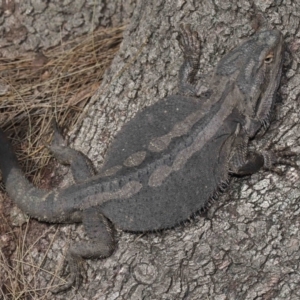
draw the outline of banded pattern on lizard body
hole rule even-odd
[[[19,207],[31,216],[40,220],[51,222],[82,222],[88,234],[89,242],[79,242],[71,246],[67,258],[70,265],[71,277],[68,283],[61,288],[65,289],[80,282],[78,257],[108,257],[115,248],[113,225],[128,231],[150,231],[172,227],[182,222],[206,206],[210,199],[222,191],[229,178],[229,174],[251,174],[263,167],[268,168],[281,161],[271,152],[258,153],[248,151],[249,138],[253,138],[260,129],[268,125],[270,112],[280,80],[284,48],[282,34],[276,30],[267,30],[258,32],[247,41],[224,56],[217,65],[210,84],[209,97],[198,97],[194,84],[199,65],[200,42],[196,33],[188,26],[181,26],[179,42],[184,52],[185,59],[179,73],[179,95],[167,97],[137,114],[119,133],[108,151],[108,155],[99,175],[95,175],[88,160],[79,152],[64,145],[60,134],[56,132],[51,147],[53,153],[60,161],[70,164],[76,184],[56,191],[44,191],[36,188],[26,180],[18,165],[17,159],[2,131],[0,131],[0,166],[7,192]]]

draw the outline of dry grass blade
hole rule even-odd
[[[13,254],[9,258],[0,248],[0,266],[1,270],[0,283],[0,299],[8,300],[11,299],[47,299],[46,293],[49,292],[49,288],[38,288],[41,284],[40,279],[48,277],[54,279],[55,275],[43,268],[42,264],[48,252],[51,247],[58,230],[57,229],[53,232],[54,228],[51,227],[36,238],[31,244],[26,242],[28,236],[29,226],[29,220],[27,220],[26,224],[16,229],[16,234],[9,233],[11,236],[12,242],[17,247]],[[43,239],[49,235],[52,236],[51,241],[48,245],[44,255],[37,258],[31,253],[37,251],[37,249],[43,248],[44,243]]]
[[[89,35],[64,44],[51,50],[33,55],[29,55],[11,60],[0,58],[0,127],[8,130],[9,135],[22,142],[17,148],[22,148],[20,158],[27,161],[30,156],[35,157],[24,167],[28,173],[34,173],[48,162],[47,151],[44,151],[45,135],[50,132],[52,118],[59,120],[61,125],[71,128],[75,124],[88,101],[100,85],[105,70],[110,64],[112,59],[117,51],[122,40],[122,34],[125,26],[116,28],[102,29]]]
[[[41,187],[41,173],[36,171],[44,170],[50,160],[46,146],[48,144],[51,131],[51,123],[53,118],[60,121],[60,125],[70,128],[74,126],[91,97],[100,85],[105,70],[110,64],[120,45],[125,27],[121,27],[99,30],[85,37],[80,38],[45,52],[16,58],[12,60],[0,58],[0,126],[11,137],[23,169]],[[14,234],[14,230],[6,219],[4,211],[9,211],[9,201],[0,198],[0,267],[1,271],[0,278],[0,299],[40,299],[42,293],[35,287],[41,284],[35,282],[37,272],[43,272],[47,274],[40,263],[28,261],[28,253],[33,251],[26,243],[27,228],[23,234]],[[44,182],[42,186],[49,185]],[[13,245],[17,245],[15,250]]]

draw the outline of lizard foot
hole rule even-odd
[[[194,66],[198,66],[199,64],[199,58],[201,51],[201,43],[197,32],[196,31],[192,31],[190,23],[185,25],[181,24],[180,27],[180,33],[178,37],[177,37],[179,44],[180,47],[184,55],[186,60],[188,60],[191,65]]]
[[[192,30],[190,24],[180,24],[180,29],[177,38],[180,48],[184,56],[184,62],[180,69],[179,74],[179,91],[181,95],[187,96],[200,97],[206,99],[210,96],[211,92],[204,88],[203,92],[203,83],[197,78],[197,74],[199,70],[200,65],[201,47],[201,42],[197,32]],[[201,83],[201,86],[198,84]]]
[[[295,161],[295,157],[298,154],[292,151],[291,151],[290,147],[286,146],[287,147],[279,147],[273,151],[263,151],[262,154],[264,158],[264,168],[273,172],[277,173],[278,175],[282,175],[283,171],[275,165],[285,165],[290,166],[295,168],[299,168]]]
[[[82,274],[83,268],[82,264],[82,260],[80,256],[75,256],[71,254],[68,254],[59,273],[59,277],[65,276],[64,275],[64,271],[67,264],[69,265],[70,272],[70,276],[67,281],[63,284],[50,290],[54,294],[56,294],[62,292],[63,292],[69,289],[73,286],[77,289],[78,289],[82,282],[83,277]]]
[[[69,152],[74,149],[72,149],[67,146],[67,143],[64,138],[62,134],[61,130],[58,126],[58,124],[54,121],[52,121],[53,132],[54,131],[51,144],[48,147],[49,150],[61,164],[70,164],[69,159],[70,161],[68,150]]]

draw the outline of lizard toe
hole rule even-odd
[[[280,169],[275,165],[283,165],[290,166],[295,168],[299,168],[295,161],[295,158],[298,154],[292,151],[291,151],[289,147],[285,147],[285,148],[281,150],[277,149],[274,151],[266,151],[262,153],[262,154],[264,158],[264,168],[268,170],[270,170],[278,174],[283,172],[279,172]]]

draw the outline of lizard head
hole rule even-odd
[[[274,103],[276,92],[280,81],[283,58],[284,46],[282,34],[277,30],[265,30],[256,33],[247,41],[223,57],[219,63],[216,70],[217,75],[226,76],[233,79],[242,95],[241,103],[241,111],[245,116],[258,121],[265,127],[269,125],[269,115]]]
[[[257,79],[253,78],[252,81],[250,97],[254,110],[255,117],[267,128],[269,121],[269,115],[275,101],[276,92],[278,88],[281,76],[284,49],[283,36],[278,30],[268,30],[259,33],[257,43],[260,48],[259,55],[257,61],[257,66],[256,75]]]

